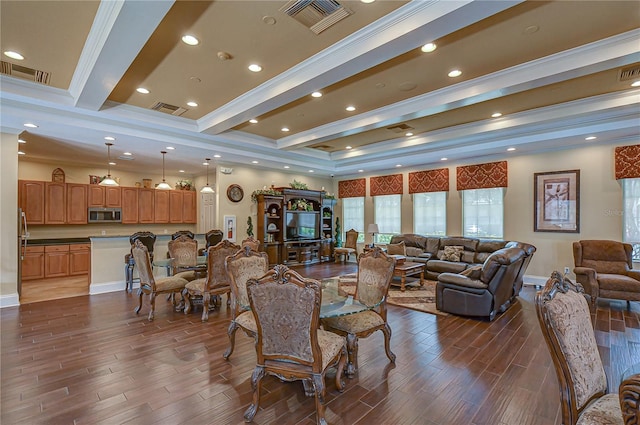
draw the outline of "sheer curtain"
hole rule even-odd
[[[342,199],[343,207],[343,216],[342,235],[343,241],[345,241],[347,231],[353,228],[359,232],[358,239],[359,244],[364,242],[364,233],[365,229],[364,222],[364,197],[351,197]]]
[[[413,205],[414,233],[422,235],[446,236],[446,201],[447,191],[442,192],[433,192],[417,193],[413,194]]]
[[[469,237],[476,237],[502,239],[503,235],[504,219],[503,221],[504,210],[503,206],[504,188],[500,187],[498,188],[462,190],[463,204],[463,235]]]
[[[633,253],[633,262],[640,262],[640,178],[630,178],[626,179],[622,179],[623,197],[623,233],[622,237],[624,242],[632,244],[634,248]]]
[[[388,243],[393,235],[401,233],[401,195],[380,195],[378,196],[374,196],[374,221],[378,226],[380,233],[375,235],[375,243]]]

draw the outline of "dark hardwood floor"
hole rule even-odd
[[[250,376],[256,361],[252,340],[239,330],[235,351],[228,362],[221,357],[228,343],[226,332],[230,314],[223,301],[221,309],[211,312],[208,323],[202,323],[197,310],[188,315],[174,312],[164,296],[157,299],[155,322],[147,322],[148,298],[140,315],[133,314],[137,296],[123,292],[60,299],[1,309],[1,424],[240,424],[251,397]],[[327,420],[332,424],[421,424],[560,425],[558,388],[555,373],[532,306],[535,290],[527,286],[514,306],[492,322],[453,316],[438,316],[389,305],[389,320],[393,331],[392,349],[398,357],[395,366],[387,361],[380,332],[360,341],[359,370],[354,379],[346,379],[346,391],[338,393],[331,379],[327,379]],[[594,315],[596,335],[611,387],[616,391],[622,370],[640,360],[640,303],[631,303],[630,311],[622,301],[601,300]],[[314,424],[315,410],[313,398],[305,398],[301,383],[284,383],[266,377],[256,424]],[[297,269],[304,275],[319,278],[354,272],[356,266],[326,263]]]

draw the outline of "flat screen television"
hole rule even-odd
[[[319,239],[319,213],[310,211],[288,211],[286,214],[286,239],[289,240],[312,239]]]

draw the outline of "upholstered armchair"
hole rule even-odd
[[[583,285],[585,292],[591,297],[591,304],[595,307],[598,297],[618,299],[630,301],[640,301],[640,270],[632,270],[632,245],[620,242],[607,240],[583,240],[573,243],[573,252],[574,256],[576,280]]]
[[[558,272],[554,272],[541,292],[537,293],[535,303],[538,320],[553,361],[560,389],[562,417],[562,423],[566,425],[585,424],[624,424],[620,403],[623,395],[607,393],[607,379],[595,338],[588,304],[584,295],[584,290],[580,284],[574,284]]]
[[[526,255],[523,249],[513,247],[500,249],[489,255],[482,266],[477,266],[466,270],[459,274],[451,273],[441,273],[438,277],[438,282],[436,286],[436,307],[442,311],[460,315],[486,317],[490,320],[494,319],[497,313],[505,311],[510,305],[515,283]]]
[[[347,337],[347,349],[348,355],[347,376],[354,376],[357,366],[358,338],[366,338],[379,329],[384,334],[385,352],[390,361],[394,364],[396,357],[390,348],[391,329],[387,321],[386,300],[394,269],[396,260],[382,251],[378,246],[358,256],[358,262],[357,283],[354,298],[373,309],[349,315],[322,319],[322,325],[324,329]]]
[[[192,269],[197,265],[197,241],[187,235],[181,235],[174,239],[168,242],[168,254],[171,259],[172,275],[186,279],[188,281],[193,281],[196,277],[196,271]]]
[[[151,232],[145,231],[140,231],[131,235],[129,239],[131,247],[133,247],[136,240],[140,240],[144,244],[148,251],[150,257],[150,261],[153,262],[153,250],[156,239],[156,235]],[[133,289],[133,273],[135,262],[131,253],[126,254],[124,259],[125,265],[125,291],[131,292]]]
[[[225,269],[228,275],[232,296],[232,312],[233,316],[227,332],[229,339],[229,346],[223,355],[224,359],[228,359],[234,350],[235,342],[235,333],[239,327],[248,335],[255,338],[257,334],[256,324],[253,316],[249,309],[249,301],[246,288],[247,281],[251,278],[259,278],[268,272],[268,255],[264,252],[260,252],[251,249],[250,245],[246,245],[233,255],[225,259]]]
[[[142,305],[143,294],[150,295],[150,312],[148,318],[149,322],[154,319],[155,301],[156,295],[164,293],[169,294],[180,293],[188,282],[184,278],[173,276],[156,279],[153,274],[150,257],[147,248],[140,240],[136,240],[131,251],[138,269],[140,280],[140,287],[138,292],[139,300],[139,304],[135,311],[137,315],[141,309]]]
[[[250,306],[257,328],[256,354],[257,363],[252,376],[253,399],[244,416],[246,421],[251,422],[259,409],[261,382],[265,375],[273,375],[284,381],[302,380],[306,395],[315,397],[317,417],[316,423],[326,425],[325,414],[325,374],[329,368],[336,368],[335,385],[339,391],[343,391],[344,385],[342,378],[346,355],[345,337],[318,328],[321,302],[321,285],[319,281],[303,277],[283,265],[278,265],[259,279],[249,279],[247,289]]]
[[[191,300],[194,297],[202,297],[203,310],[202,315],[202,320],[207,322],[211,295],[218,296],[226,293],[228,296],[228,304],[230,304],[230,299],[229,295],[231,291],[229,282],[229,278],[226,272],[224,263],[227,256],[231,256],[240,250],[240,246],[225,240],[207,249],[207,276],[187,283],[183,292],[183,297],[185,301],[185,314],[190,313],[192,305]]]
[[[513,293],[511,297],[512,304],[515,300],[515,299],[519,294],[522,288],[524,276],[530,262],[536,250],[536,247],[530,244],[514,241],[509,241],[503,248],[513,248],[515,247],[523,249],[525,252],[525,257],[522,263],[514,284]]]
[[[350,230],[346,232],[346,237],[345,244],[341,247],[334,249],[334,256],[335,262],[339,262],[342,258],[343,261],[349,261],[351,254],[355,254],[356,259],[358,258],[357,245],[357,240],[360,233],[354,229],[350,229]]]

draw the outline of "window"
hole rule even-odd
[[[503,198],[504,192],[503,188],[490,188],[488,189],[475,189],[463,191],[463,233],[465,237],[475,237],[503,239]]]
[[[347,231],[353,228],[359,232],[358,239],[359,244],[364,242],[364,197],[343,198],[343,222],[342,233],[343,243],[345,240]]]
[[[374,196],[374,222],[378,225],[379,233],[375,235],[375,243],[389,243],[393,235],[401,233],[401,195],[382,195],[380,196]]]
[[[413,196],[413,209],[414,233],[422,235],[442,236],[446,236],[446,201],[447,191],[438,192],[416,193]]]
[[[629,179],[622,179],[623,199],[623,242],[629,243],[633,245],[633,262],[640,262],[640,178],[631,178]]]

